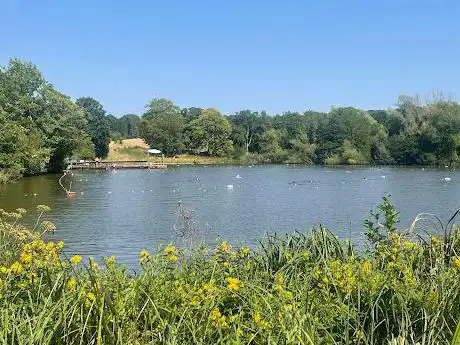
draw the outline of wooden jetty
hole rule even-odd
[[[146,161],[81,161],[72,163],[66,168],[69,170],[75,169],[80,170],[103,170],[126,169],[167,169],[167,164],[162,164],[154,163]]]

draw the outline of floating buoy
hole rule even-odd
[[[66,194],[68,198],[72,198],[76,197],[77,193],[73,191],[66,191]]]

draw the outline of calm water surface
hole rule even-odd
[[[235,243],[255,245],[265,232],[291,233],[295,230],[304,230],[314,225],[322,224],[341,237],[360,239],[363,231],[362,223],[371,207],[377,205],[386,193],[391,194],[392,200],[401,211],[402,224],[406,227],[419,212],[434,213],[446,221],[460,206],[460,172],[446,170],[383,168],[342,168],[268,166],[264,167],[183,167],[171,168],[164,172],[144,170],[126,170],[114,172],[74,172],[72,189],[78,192],[76,199],[68,200],[57,181],[59,176],[51,175],[26,178],[17,183],[0,187],[0,208],[11,210],[20,207],[32,210],[39,204],[52,206],[52,212],[47,217],[57,225],[57,232],[49,237],[66,243],[66,253],[71,255],[76,253],[97,258],[116,254],[119,261],[130,264],[137,262],[139,251],[144,248],[153,249],[159,244],[178,240],[176,228],[180,227],[178,204],[193,211],[192,218],[198,227],[200,239],[213,244],[219,236]],[[28,221],[33,221],[30,213]]]

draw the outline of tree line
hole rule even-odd
[[[110,140],[141,137],[153,148],[160,149],[165,155],[191,154],[227,157],[242,162],[263,163],[344,164],[454,165],[458,163],[460,148],[460,104],[441,97],[424,103],[418,97],[400,96],[394,108],[383,110],[363,110],[352,107],[336,107],[327,112],[306,111],[302,113],[290,111],[275,115],[269,115],[264,111],[243,110],[227,116],[212,108],[204,109],[195,107],[181,108],[168,99],[156,98],[150,101],[142,115],[127,114],[119,118],[107,113],[101,103],[91,97],[82,97],[74,101],[54,88],[33,64],[12,58],[7,66],[0,68],[0,180],[10,180],[21,176],[62,170],[68,159],[89,159],[107,157]]]

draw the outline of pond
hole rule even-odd
[[[118,261],[131,265],[137,263],[139,251],[144,248],[154,250],[158,245],[181,241],[180,234],[187,219],[187,230],[194,229],[194,240],[214,244],[218,238],[237,244],[256,245],[265,233],[291,233],[296,230],[302,231],[321,223],[342,238],[362,239],[363,223],[370,209],[380,203],[382,196],[390,193],[392,202],[401,210],[401,226],[407,227],[418,213],[427,212],[435,214],[446,222],[460,206],[460,173],[447,169],[399,168],[339,168],[294,166],[214,167],[191,166],[187,167],[171,167],[165,170],[73,171],[72,189],[78,193],[76,199],[68,199],[59,184],[57,174],[25,178],[16,183],[0,186],[0,208],[11,210],[20,207],[32,210],[39,204],[46,204],[53,209],[46,217],[57,225],[57,231],[48,238],[65,241],[67,255],[79,254],[96,257],[115,255]],[[31,211],[25,221],[32,224],[35,214]]]

